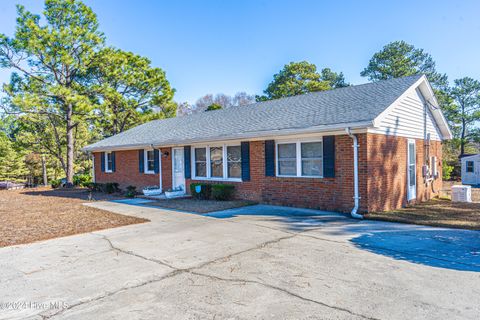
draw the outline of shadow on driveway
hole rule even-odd
[[[476,231],[427,227],[395,223],[352,219],[347,215],[339,213],[307,209],[267,205],[255,205],[203,214],[167,209],[181,213],[194,214],[219,219],[226,219],[244,216],[248,216],[259,222],[270,222],[277,223],[287,230],[295,232],[302,232],[321,227],[322,233],[331,236],[344,238],[346,235],[350,242],[360,249],[395,259],[428,266],[455,270],[480,272],[480,232]],[[149,205],[150,200],[140,199],[131,199],[127,200],[118,200],[114,202],[159,209],[159,207]]]
[[[390,257],[396,259],[429,266],[464,271],[471,271],[480,272],[480,232],[476,231],[462,230],[436,229],[429,230],[377,231],[370,233],[365,233],[350,240],[358,248],[374,253]]]
[[[267,205],[253,205],[255,206],[250,206],[203,214],[204,216],[222,219],[232,218],[242,216],[263,217],[267,218],[268,221],[281,223],[287,230],[298,232],[304,231],[330,223],[345,219],[347,219],[346,216],[340,213],[308,209],[290,207]]]
[[[282,223],[287,229],[298,232],[321,226],[326,226],[325,233],[339,236],[352,235],[351,241],[357,248],[396,259],[429,266],[455,270],[480,272],[480,232],[468,230],[448,229],[422,227],[411,225],[353,220],[346,215],[337,213],[314,210],[275,206],[258,205],[206,214],[206,216],[218,218],[230,218],[238,216],[256,216],[273,217],[268,220]]]

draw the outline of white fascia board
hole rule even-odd
[[[480,156],[480,154],[475,154],[473,155],[465,156],[461,158],[461,161],[472,159]]]
[[[442,137],[445,141],[453,138],[453,135],[446,119],[441,109],[435,96],[434,91],[430,83],[427,78],[424,76],[422,77],[426,80],[420,84],[419,89],[423,95],[424,99],[426,99],[428,103],[427,104],[435,120],[437,125],[441,131]],[[429,96],[429,99],[425,98]]]

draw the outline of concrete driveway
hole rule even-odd
[[[120,213],[148,218],[152,222],[0,249],[0,319],[308,319],[478,319],[480,314],[480,232],[433,228],[367,221],[357,221],[338,214],[269,206],[256,206],[230,210],[205,216],[152,208],[148,204],[137,205],[109,202],[101,202],[90,205]]]

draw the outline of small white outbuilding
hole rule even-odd
[[[468,156],[461,158],[461,165],[462,183],[469,185],[480,185],[480,154],[475,155]]]

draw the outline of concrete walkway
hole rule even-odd
[[[129,204],[109,202],[100,202],[89,205],[119,213],[149,218],[152,222],[0,249],[0,319],[300,319],[477,319],[480,314],[480,232],[442,229],[367,221],[358,221],[333,213],[269,206],[256,206],[230,210],[203,216],[148,207],[148,203]]]

